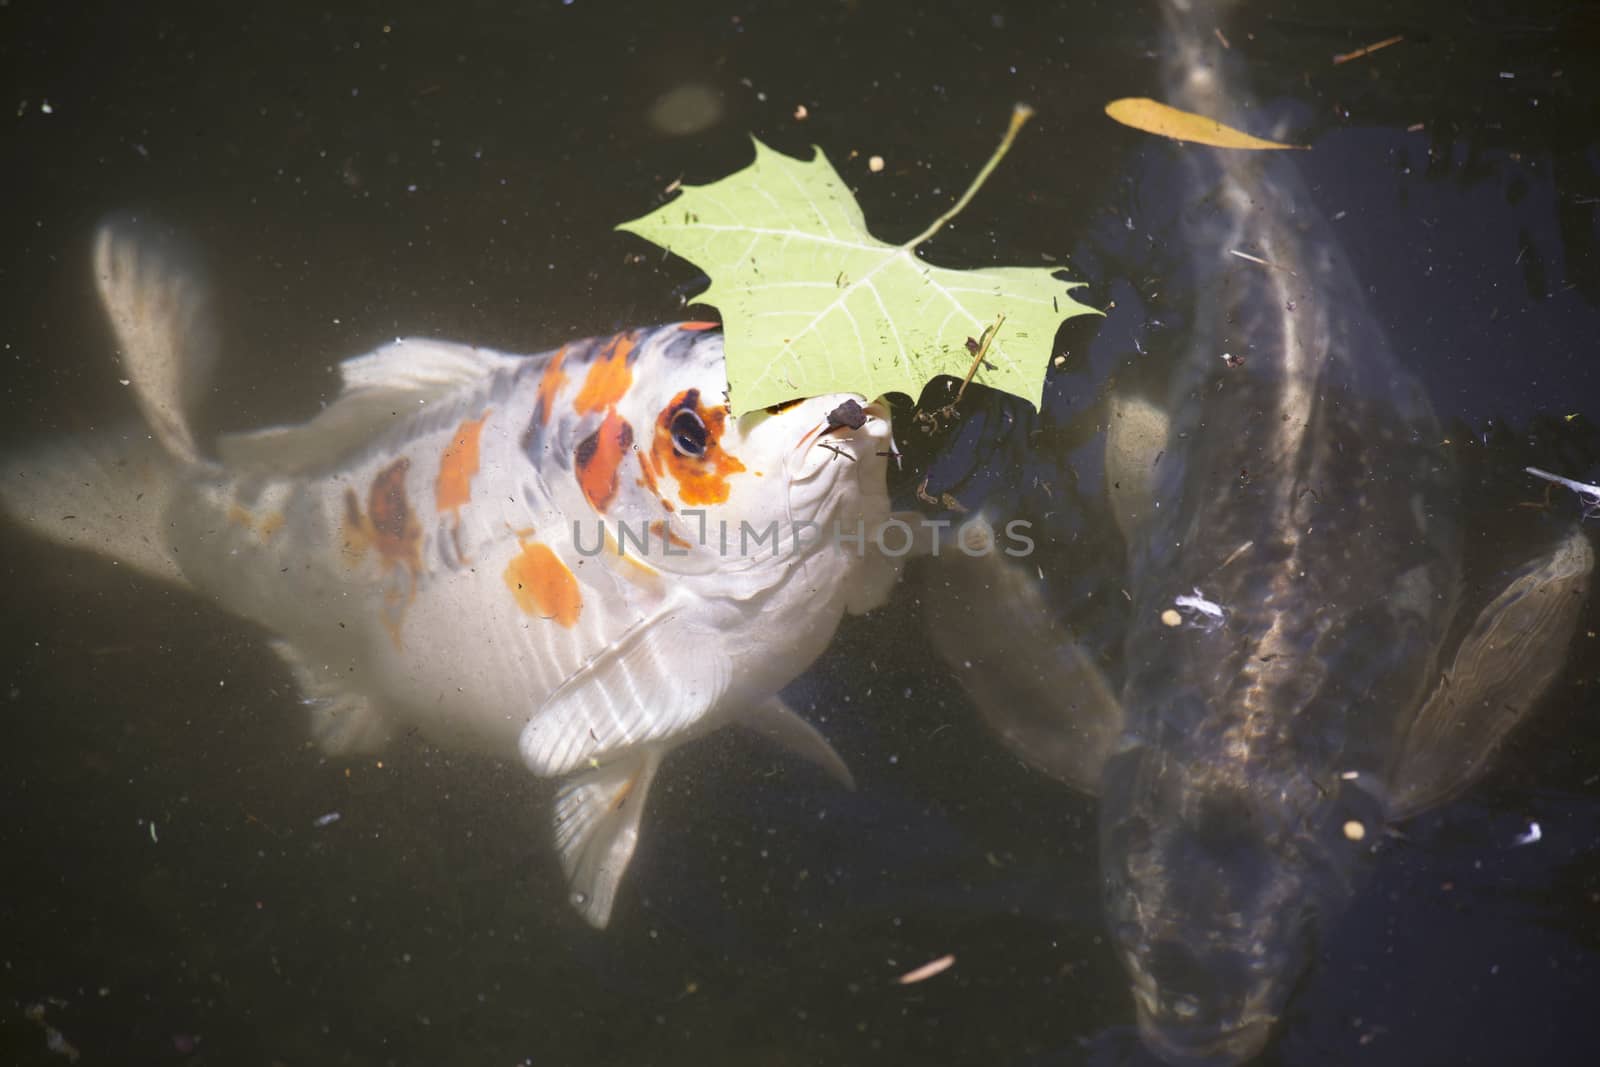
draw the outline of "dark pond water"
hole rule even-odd
[[[47,1026],[90,1064],[1057,1064],[1134,1062],[1128,986],[1100,925],[1092,803],[1027,770],[991,739],[921,635],[919,588],[908,583],[884,611],[845,623],[830,651],[789,690],[855,769],[854,794],[760,743],[726,732],[676,752],[665,768],[610,930],[595,933],[572,913],[547,843],[550,788],[518,768],[404,743],[375,761],[326,759],[307,744],[292,683],[254,628],[103,561],[52,548],[5,526],[0,781],[0,1063],[57,1064]],[[177,225],[206,251],[224,311],[225,372],[206,417],[213,431],[305,418],[332,394],[334,363],[399,335],[429,334],[520,351],[682,315],[697,275],[611,227],[652,207],[672,180],[708,181],[747,163],[749,132],[790,153],[823,145],[885,238],[906,239],[947,206],[989,152],[1016,99],[1040,112],[979,200],[927,250],[945,264],[1068,262],[1111,317],[1064,328],[1043,414],[982,397],[959,433],[908,440],[900,500],[925,476],[968,501],[1045,512],[1033,479],[1079,474],[1093,493],[1091,405],[1113,369],[1162,341],[1163,281],[1180,250],[1149,239],[1176,211],[1157,150],[1099,115],[1109,98],[1160,93],[1154,4],[770,3],[729,10],[698,3],[398,3],[333,13],[283,6],[0,3],[6,207],[0,214],[0,428],[6,448],[127,413],[89,278],[88,236],[106,212],[136,208]],[[1369,287],[1399,355],[1430,387],[1469,478],[1469,574],[1488,575],[1578,512],[1514,473],[1531,462],[1592,482],[1600,473],[1600,13],[1576,3],[1246,4],[1227,24],[1262,97],[1296,117],[1306,174]],[[1600,605],[1590,603],[1567,666],[1538,713],[1470,794],[1404,826],[1293,1000],[1267,1064],[1588,1063],[1600,1041]],[[704,129],[664,133],[654,109],[688,86],[705,90]],[[921,985],[896,985],[902,972],[953,952],[955,967]],[[1396,33],[1405,43],[1340,67],[1330,57]],[[1543,839],[1514,845],[1535,820]]]

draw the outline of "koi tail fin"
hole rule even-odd
[[[148,425],[119,425],[39,446],[0,460],[0,508],[43,537],[108,556],[155,577],[182,582],[166,533],[171,501],[188,469],[204,465],[186,417],[194,401],[208,386],[218,347],[208,292],[171,235],[126,216],[102,222],[93,239],[93,269],[97,287],[118,343],[122,370]]]
[[[179,465],[145,429],[131,424],[54,441],[0,461],[0,509],[42,537],[118,560],[152,577],[183,583],[182,575],[173,558],[166,532],[170,502],[179,483]]]
[[[130,217],[115,217],[102,223],[94,236],[93,262],[96,284],[119,345],[122,364],[137,401],[157,440],[178,462],[192,466],[203,462],[188,420],[195,402],[209,388],[219,346],[209,291],[172,235]]]

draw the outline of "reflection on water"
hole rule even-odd
[[[1068,1063],[1131,1060],[1132,1002],[1101,920],[1092,805],[1021,766],[993,740],[917,632],[918,589],[843,627],[825,657],[787,692],[853,767],[854,793],[753,739],[721,734],[671,756],[610,930],[595,934],[568,910],[546,833],[551,791],[519,769],[404,739],[370,760],[328,760],[306,745],[297,693],[255,629],[104,562],[55,550],[6,527],[6,803],[2,1049],[8,1063],[58,1063],[46,1026],[92,1062],[427,1063]],[[939,236],[929,254],[956,265],[1067,256],[1112,317],[1070,326],[1040,415],[997,401],[947,439],[910,439],[899,503],[919,484],[1040,517],[1092,558],[1117,553],[1114,536],[1088,519],[1100,492],[1093,401],[1128,358],[1160,348],[1174,245],[1123,220],[1165,217],[1133,138],[1100,123],[1102,98],[1156,91],[1154,13],[1090,4],[901,12],[871,5],[781,6],[736,18],[686,5],[624,9],[579,3],[345,17],[0,8],[16,133],[0,148],[19,187],[7,216],[6,445],[101,424],[128,409],[88,285],[87,234],[108,210],[145,209],[187,228],[212,255],[226,334],[210,429],[241,429],[309,416],[333,394],[332,363],[403,334],[432,334],[521,351],[684,315],[666,295],[693,273],[610,231],[677,179],[707,181],[748,161],[747,130],[790,153],[823,143],[888,239],[917,231],[962,187],[1017,97],[1041,114],[967,219]],[[1316,150],[1299,161],[1359,269],[1399,358],[1425,381],[1465,469],[1469,587],[1484,589],[1535,535],[1574,513],[1515,475],[1527,463],[1595,481],[1596,171],[1592,16],[1547,5],[1507,18],[1424,5],[1412,11],[1246,5],[1232,44],[1259,57],[1261,95],[1295,101]],[[1267,1063],[1573,1062],[1600,1037],[1588,1005],[1596,953],[1596,727],[1589,711],[1591,606],[1567,671],[1485,780],[1460,801],[1405,825],[1292,1001]],[[1057,574],[1044,558],[1062,614],[1091,637],[1125,625],[1115,565]],[[688,84],[721,94],[722,119],[703,132],[676,137],[651,127],[652,104]],[[1336,69],[1326,59],[1397,31],[1408,43]],[[953,969],[909,987],[895,978],[949,952]]]

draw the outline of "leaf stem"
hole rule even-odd
[[[1014,107],[1008,128],[1000,144],[960,199],[926,229],[901,247],[913,249],[932,237],[948,222],[960,213],[977,193],[995,168],[1007,153],[1024,123],[1034,114],[1033,107],[1019,102]]]
[[[967,387],[971,383],[985,356],[994,338],[997,334],[1006,317],[1004,313],[1000,313],[994,323],[985,329],[971,365],[955,397],[950,406],[953,407],[959,404]]]

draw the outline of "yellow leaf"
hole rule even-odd
[[[1302,149],[1308,147],[1270,141],[1257,138],[1212,119],[1177,109],[1148,98],[1123,98],[1112,102],[1105,107],[1106,114],[1117,122],[1142,131],[1178,140],[1225,148],[1257,150],[1276,149]]]

